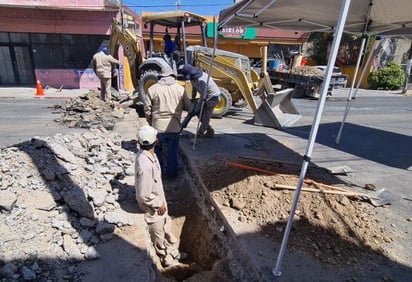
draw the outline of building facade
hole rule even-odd
[[[99,81],[93,72],[90,64],[93,56],[102,45],[108,45],[111,23],[113,18],[119,18],[120,1],[114,0],[79,0],[75,1],[67,0],[0,0],[0,86],[34,86],[37,79],[41,81],[42,85],[57,88],[95,88],[99,86]],[[138,16],[134,14],[138,22]]]
[[[84,89],[97,88],[100,84],[91,67],[92,58],[102,45],[108,45],[112,18],[120,19],[121,0],[0,0],[0,86],[35,86],[37,79],[46,87],[72,89]],[[234,27],[220,34],[218,48],[224,50],[235,52],[253,58],[260,58],[260,47],[272,44],[301,44],[305,42],[308,34],[261,29],[254,29],[238,27]],[[127,61],[119,66],[118,84],[120,88],[130,90],[130,76]],[[188,32],[187,42],[191,45],[202,45],[200,29],[191,28]],[[155,44],[159,50],[163,50],[163,36],[165,32],[163,29],[155,29]],[[207,29],[207,40],[208,46],[213,46],[213,19],[210,17]],[[122,6],[141,26],[147,40],[149,31],[142,26],[141,18],[128,8]],[[118,59],[124,62],[123,52],[120,48]]]

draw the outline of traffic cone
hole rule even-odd
[[[36,95],[34,96],[44,96],[44,92],[42,86],[39,79],[38,81],[37,79],[36,84]]]

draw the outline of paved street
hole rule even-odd
[[[388,225],[404,239],[392,242],[390,246],[397,255],[399,265],[406,265],[409,270],[402,270],[392,267],[391,275],[398,275],[395,281],[402,281],[411,274],[412,258],[410,252],[412,245],[411,231],[412,192],[410,186],[412,179],[412,153],[411,149],[412,139],[412,97],[374,91],[361,91],[353,102],[353,106],[344,129],[340,145],[334,143],[346,105],[347,90],[340,90],[327,100],[311,160],[315,166],[329,168],[347,166],[354,172],[337,177],[342,181],[348,183],[353,190],[373,196],[374,192],[363,189],[366,183],[376,185],[377,190],[384,189],[391,199],[392,205],[375,208],[377,218]],[[302,157],[305,153],[313,117],[317,106],[317,100],[293,99],[303,118],[291,127],[284,130],[277,130],[253,125],[251,121],[253,117],[251,113],[234,109],[232,113],[220,120],[211,120],[217,134],[217,138],[200,143],[194,151],[188,138],[180,144],[193,163],[202,163],[206,156],[233,159],[242,156],[302,163]],[[301,263],[294,262],[300,258],[291,256],[284,264],[284,272],[287,277],[299,276]],[[275,264],[275,255],[269,251],[262,256],[271,258],[268,264],[262,262],[258,269],[270,269]],[[248,241],[244,241],[244,248],[249,251],[249,255],[259,257],[255,250],[249,248]],[[193,134],[196,124],[192,123],[190,130]],[[374,272],[370,269],[370,276]],[[309,269],[316,266],[307,266]]]
[[[366,192],[361,188],[366,184],[374,184],[378,189],[385,189],[393,197],[392,204],[386,208],[376,208],[377,215],[382,220],[391,223],[393,228],[406,239],[401,242],[390,243],[399,255],[399,263],[412,269],[411,244],[411,219],[412,192],[409,187],[412,180],[412,97],[374,91],[361,91],[353,102],[351,111],[343,132],[343,136],[339,146],[334,142],[346,104],[346,90],[339,90],[327,100],[312,157],[314,165],[328,168],[346,165],[354,171],[338,178],[346,182],[354,184],[354,191]],[[231,113],[222,119],[213,119],[212,123],[217,135],[215,139],[203,142],[193,149],[188,138],[196,127],[196,119],[192,120],[182,138],[181,147],[185,155],[190,157],[192,162],[201,162],[204,158],[218,155],[233,158],[243,155],[301,163],[305,151],[314,113],[317,106],[317,100],[301,99],[293,99],[303,118],[290,128],[280,130],[252,125],[253,114],[246,109],[233,109]],[[41,99],[33,98],[31,90],[22,90],[25,94],[19,95],[19,88],[7,93],[0,88],[0,112],[1,148],[27,140],[36,135],[45,136],[68,132],[80,129],[69,129],[52,121],[60,115],[53,114],[49,106],[61,103],[63,98],[79,94],[80,92],[47,96]],[[293,267],[285,264],[285,273],[294,271]],[[273,253],[267,253],[268,257],[275,258]],[[406,273],[401,273],[399,277],[405,277]]]

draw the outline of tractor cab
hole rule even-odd
[[[177,74],[178,65],[192,63],[188,61],[187,47],[188,41],[186,37],[187,33],[194,33],[199,34],[200,29],[201,39],[200,45],[206,46],[205,27],[206,29],[206,18],[190,12],[184,11],[171,11],[169,12],[150,13],[142,16],[142,20],[145,27],[149,29],[149,40],[147,48],[147,59],[154,58],[159,58],[163,60],[172,68],[173,72]]]

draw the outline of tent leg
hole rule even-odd
[[[346,19],[351,0],[344,0],[342,4],[333,42],[331,52],[326,71],[325,79],[323,83],[317,109],[311,129],[309,140],[307,145],[306,152],[302,166],[299,179],[287,224],[283,237],[279,253],[277,259],[276,265],[272,272],[274,276],[281,276],[281,265],[288,241],[288,238],[292,227],[294,215],[297,207],[302,186],[310,160],[314,145],[322,114],[326,99],[327,93],[336,59]]]
[[[361,59],[366,43],[366,38],[367,37],[363,36],[361,44],[361,48],[359,52],[358,58],[357,59],[357,63],[355,69],[354,76],[352,81],[350,90],[348,96],[347,100],[349,101],[352,97],[353,90],[355,85],[356,80],[357,82],[357,77],[360,65]]]
[[[374,43],[373,47],[364,66],[360,77],[358,81],[357,86],[354,92],[350,91],[348,96],[347,103],[344,115],[336,138],[335,141],[336,144],[339,144],[340,142],[344,124],[345,123],[351,107],[352,101],[352,97],[355,97],[357,93],[360,86],[360,84],[363,79],[366,72],[366,70],[369,64],[373,54],[374,54],[378,45],[378,40],[375,40]]]

